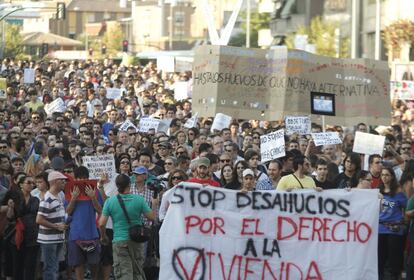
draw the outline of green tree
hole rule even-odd
[[[23,39],[20,33],[21,31],[19,26],[12,24],[5,24],[5,36],[4,53],[3,57],[11,57],[16,58],[22,56],[24,52],[22,42]]]
[[[335,22],[330,22],[324,21],[319,17],[313,18],[309,27],[305,26],[302,26],[298,28],[297,32],[293,33],[287,35],[286,40],[286,45],[290,48],[294,48],[294,43],[295,35],[308,35],[308,44],[315,44],[316,48],[316,54],[328,56],[332,57],[336,57],[337,53],[337,36],[334,31],[339,28],[339,24]],[[340,39],[339,46],[339,57],[346,58],[344,57],[349,57],[349,38],[345,37]]]
[[[120,23],[116,23],[112,24],[112,23],[107,26],[107,29],[103,36],[102,40],[102,44],[105,44],[107,48],[107,54],[108,56],[112,56],[116,55],[119,51],[122,51],[122,41],[125,39],[124,36]]]
[[[265,13],[251,12],[250,23],[250,47],[258,47],[258,31],[261,29],[265,29],[269,28],[269,24],[271,18],[269,13]],[[231,46],[246,47],[246,29],[247,31],[246,24],[246,12],[241,12],[240,15],[243,20],[241,26],[244,32],[238,34],[230,38],[229,44],[227,45]]]

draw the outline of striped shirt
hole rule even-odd
[[[45,195],[44,200],[40,202],[38,214],[42,216],[49,222],[54,224],[61,223],[65,223],[65,210],[62,197],[60,197],[60,193],[57,197],[47,191]],[[65,237],[64,232],[54,229],[39,225],[38,243],[47,244],[60,243],[64,242]]]

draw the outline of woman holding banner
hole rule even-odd
[[[381,183],[379,187],[380,191],[383,196],[382,207],[379,218],[378,256],[378,266],[379,278],[380,280],[384,279],[385,266],[387,262],[391,273],[391,279],[396,280],[400,279],[400,275],[403,267],[403,255],[405,240],[404,235],[405,231],[404,224],[404,213],[407,202],[407,199],[405,195],[401,190],[396,178],[394,170],[389,167],[384,167],[381,172]]]

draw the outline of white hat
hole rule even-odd
[[[57,171],[51,171],[48,175],[48,182],[50,182],[54,180],[60,179],[64,179],[67,180],[68,178],[64,175],[61,173]]]
[[[249,175],[253,177],[255,176],[253,170],[251,169],[245,169],[243,172],[243,177],[249,176]]]

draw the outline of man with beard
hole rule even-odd
[[[193,174],[193,178],[190,179],[186,182],[198,183],[204,185],[208,185],[216,187],[220,187],[220,184],[216,181],[212,179],[210,174],[209,171],[210,162],[208,158],[204,157],[200,157],[200,158],[194,160],[191,164],[193,166],[194,170]]]

